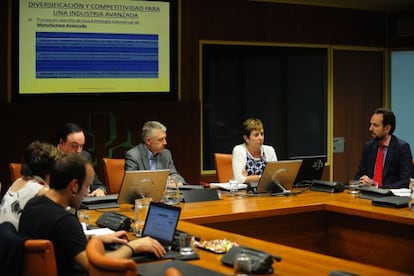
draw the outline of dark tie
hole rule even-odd
[[[383,166],[384,152],[384,145],[382,144],[380,144],[376,159],[375,165],[374,176],[374,183],[378,183],[378,187],[381,187],[382,185]]]

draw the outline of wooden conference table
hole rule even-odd
[[[178,228],[206,240],[226,238],[231,241],[265,251],[282,257],[282,262],[273,264],[275,275],[327,275],[333,271],[345,271],[361,275],[414,275],[414,212],[409,211],[408,208],[396,209],[372,206],[371,201],[354,197],[346,192],[335,194],[307,191],[296,196],[280,197],[264,196],[258,197],[232,196],[222,193],[220,201],[181,203],[182,211]],[[190,261],[190,263],[227,274],[232,274],[232,269],[219,263],[222,255],[199,250],[200,260]],[[111,210],[133,217],[131,205],[123,205],[119,208]],[[104,210],[90,211],[93,222]]]

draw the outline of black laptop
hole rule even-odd
[[[177,226],[181,211],[180,207],[152,201],[150,204],[142,233],[142,236],[149,236],[156,240],[166,249],[167,253],[162,259],[174,259],[180,257],[179,248],[176,244],[176,236]],[[158,258],[153,253],[138,253],[131,258],[136,262],[141,262],[152,261]]]
[[[297,156],[289,158],[295,160],[302,160],[302,163],[298,173],[294,182],[294,187],[306,187],[311,185],[313,180],[321,180],[326,160],[326,155],[320,155],[316,156]]]

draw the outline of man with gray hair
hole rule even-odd
[[[126,152],[125,157],[125,171],[138,170],[147,170],[166,169],[170,169],[170,175],[175,175],[177,183],[185,183],[184,179],[177,171],[174,165],[171,152],[164,147],[167,145],[166,136],[167,128],[161,123],[157,121],[148,121],[143,125],[141,135],[141,143]]]

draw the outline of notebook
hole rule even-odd
[[[161,201],[169,173],[168,169],[164,170],[151,170],[129,171],[125,171],[119,194],[112,194],[99,197],[86,197],[82,200],[80,208],[86,209],[115,208],[124,203],[134,204],[135,199],[145,197],[150,197],[155,201]]]
[[[119,194],[118,203],[120,204],[125,203],[134,204],[136,198],[149,197],[153,199],[153,201],[161,201],[162,199],[165,188],[170,171],[168,168],[163,170],[147,170],[125,171],[120,190]]]
[[[318,156],[297,156],[289,158],[295,160],[301,159],[302,163],[298,173],[294,182],[294,186],[297,187],[310,186],[313,180],[321,180],[326,160],[326,155],[320,155]]]
[[[285,194],[290,193],[299,170],[303,160],[285,160],[283,161],[278,161],[268,162],[260,179],[257,185],[256,193],[260,194],[263,193],[270,193],[274,194],[280,193]]]
[[[178,247],[173,245],[175,238],[176,228],[178,223],[181,211],[180,207],[152,201],[150,204],[147,215],[142,232],[142,236],[147,236],[151,237],[155,239],[166,249],[167,253],[162,259],[176,258],[180,255],[178,251],[173,251]],[[132,257],[136,262],[142,262],[154,260],[158,258],[151,253],[140,253],[136,254]]]

